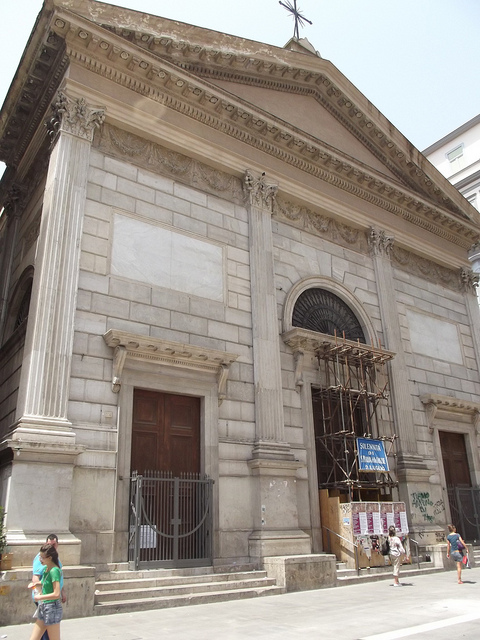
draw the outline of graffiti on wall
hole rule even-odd
[[[429,523],[433,523],[436,517],[445,510],[445,506],[443,500],[432,501],[428,492],[413,492],[411,495],[411,500],[412,508],[418,510],[425,521]]]

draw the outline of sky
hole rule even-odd
[[[480,50],[480,0],[297,0],[297,5],[304,16],[314,23],[301,29],[300,36],[308,39],[323,58],[328,59],[421,151],[480,113],[480,83],[479,72]],[[292,37],[294,23],[291,15],[275,0],[125,0],[116,0],[113,4],[281,47]],[[0,41],[0,105],[3,103],[43,0],[0,0],[0,24],[4,24]]]

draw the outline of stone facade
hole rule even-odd
[[[450,514],[440,438],[443,432],[463,434],[472,486],[479,484],[480,464],[478,444],[480,330],[474,276],[468,269],[468,250],[479,238],[479,215],[331,64],[295,42],[283,50],[192,27],[185,34],[180,24],[85,0],[54,0],[53,11],[44,10],[1,113],[0,152],[8,167],[1,184],[2,344],[0,355],[0,502],[6,505],[8,538],[19,564],[27,565],[46,532],[58,531],[65,564],[102,565],[127,561],[134,391],[140,389],[201,398],[200,467],[214,482],[213,563],[222,564],[269,561],[279,574],[308,574],[309,585],[323,565],[332,584],[331,561],[315,556],[324,551],[318,485],[312,391],[322,386],[318,361],[320,335],[293,326],[292,314],[300,294],[315,288],[335,294],[356,317],[373,354],[387,354],[391,394],[380,422],[396,435],[393,499],[406,502],[411,530],[429,545],[441,541]],[[40,51],[47,51],[44,100],[24,107],[25,91],[36,91]],[[50,489],[54,513],[38,506],[37,479]]]

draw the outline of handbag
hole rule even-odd
[[[457,544],[457,548],[459,552],[461,552],[465,550],[465,545],[459,540]]]
[[[385,556],[389,555],[390,551],[390,545],[388,539],[388,538],[382,543],[381,548],[381,553],[384,557]]]

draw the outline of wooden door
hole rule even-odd
[[[163,393],[135,388],[133,403],[132,445],[131,458],[131,472],[136,471],[144,477],[143,486],[142,530],[140,546],[140,561],[152,566],[162,566],[166,563],[191,559],[192,536],[187,538],[181,536],[195,529],[194,515],[198,511],[194,484],[186,482],[180,484],[180,512],[175,516],[175,496],[173,480],[167,480],[166,471],[171,478],[190,477],[200,473],[200,398]],[[180,525],[180,538],[176,548],[172,537],[174,521]],[[163,534],[153,535],[151,525]]]
[[[183,473],[200,473],[200,398],[170,394],[140,389],[134,389],[131,465],[131,470],[143,474],[147,471],[169,471],[176,477]]]
[[[471,478],[466,449],[464,434],[439,431],[443,463],[447,487],[471,487]]]
[[[439,432],[442,455],[451,519],[464,539],[468,541],[472,541],[478,538],[480,527],[476,515],[478,511],[477,502],[477,491],[472,488],[471,477],[468,461],[464,434],[445,432]]]

